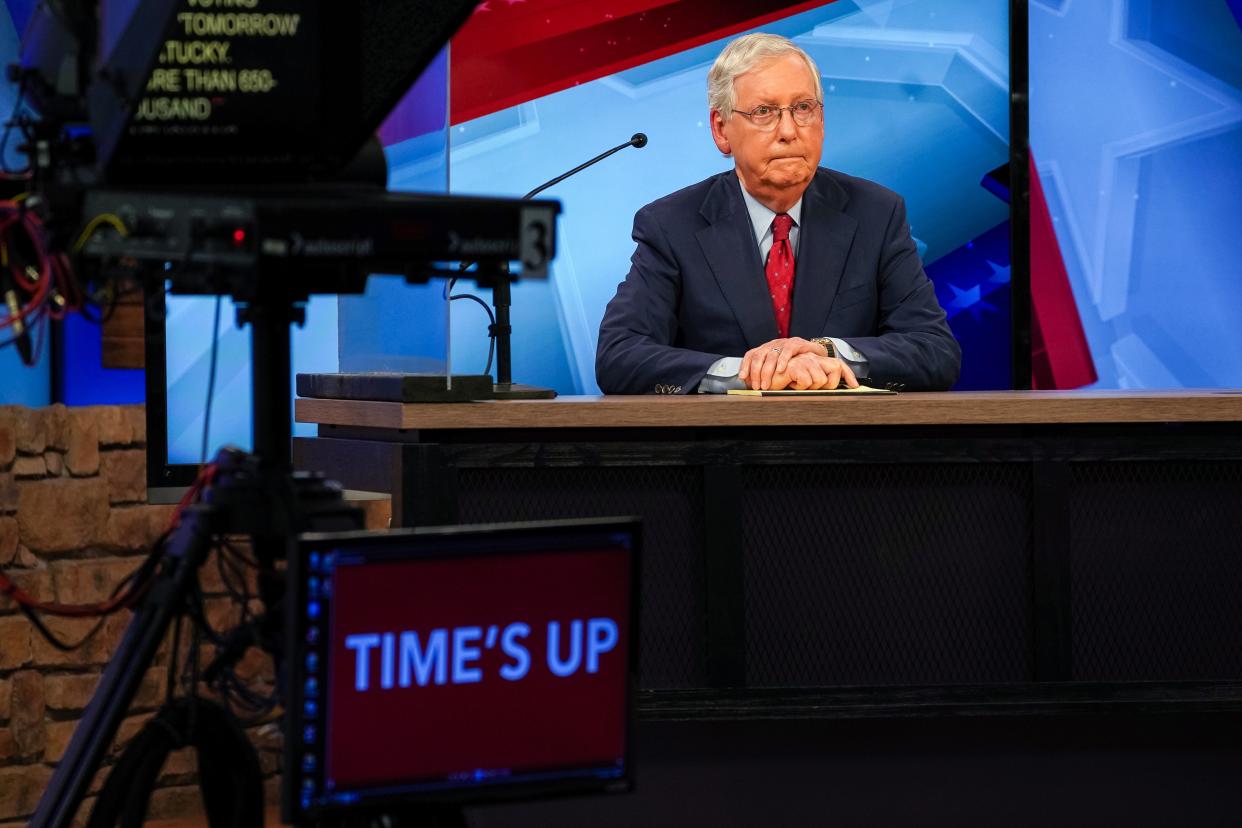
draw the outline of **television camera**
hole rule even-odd
[[[76,310],[94,318],[107,314],[125,285],[136,284],[155,297],[166,291],[231,297],[252,333],[254,455],[225,450],[203,469],[156,548],[102,611],[132,609],[135,614],[29,824],[41,827],[70,825],[144,675],[171,626],[200,613],[196,573],[213,548],[233,536],[248,535],[265,613],[224,636],[203,678],[224,675],[248,645],[263,646],[281,662],[289,605],[284,601],[299,533],[361,529],[360,514],[346,505],[338,487],[312,475],[290,474],[290,325],[300,322],[311,294],[361,293],[370,273],[397,273],[413,283],[446,276],[502,286],[517,278],[545,278],[555,247],[556,202],[389,193],[376,128],[475,7],[473,0],[312,0],[147,0],[101,4],[88,0],[44,0],[35,7],[23,38],[21,60],[8,70],[17,98],[0,147],[1,160],[14,140],[28,164],[4,171],[0,219],[0,326],[27,363],[35,361],[49,322]],[[257,825],[250,779],[203,775],[208,814],[213,824]],[[125,808],[145,808],[145,800],[121,779],[108,781],[90,825],[111,824]],[[33,601],[7,582],[1,585],[37,623],[38,614],[67,608]],[[288,786],[283,801],[285,819],[308,822],[306,806]],[[180,738],[194,741],[193,714]],[[615,788],[619,777],[614,767],[605,782]],[[427,822],[427,811],[410,811],[416,821]]]

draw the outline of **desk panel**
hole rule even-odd
[[[319,437],[294,441],[298,467],[323,470],[351,487],[393,491],[395,520],[405,525],[621,514],[642,516],[647,543],[642,585],[641,685],[648,691],[822,689],[829,695],[859,686],[940,688],[960,704],[953,687],[1049,686],[1085,681],[1110,683],[1116,702],[1143,682],[1187,683],[1182,703],[1200,700],[1203,682],[1242,682],[1242,553],[1242,398],[1236,394],[1009,392],[837,400],[618,398],[425,406],[301,401],[298,411],[324,414]],[[843,412],[880,412],[872,423],[843,419]],[[937,422],[928,405],[951,419]]]

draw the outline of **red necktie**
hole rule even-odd
[[[768,255],[765,270],[780,337],[784,338],[788,336],[791,313],[791,298],[795,269],[795,264],[789,237],[790,230],[793,225],[793,220],[788,214],[782,213],[775,216],[772,224],[773,234],[773,243]]]

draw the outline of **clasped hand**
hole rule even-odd
[[[853,388],[859,384],[851,369],[841,360],[826,356],[827,352],[823,345],[797,337],[772,340],[748,351],[743,358],[738,377],[752,390],[806,390],[833,389],[841,385]]]

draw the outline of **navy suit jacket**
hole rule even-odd
[[[693,392],[709,367],[723,356],[736,356],[779,336],[758,246],[736,173],[732,169],[653,202],[635,214],[633,237],[637,244],[630,271],[606,309],[600,330],[596,360],[597,383],[605,393]],[[901,382],[909,390],[945,390],[958,379],[961,352],[919,259],[900,195],[872,182],[820,167],[804,194],[793,293],[790,335],[808,338],[831,336],[845,340],[867,358],[870,378],[880,384]]]

